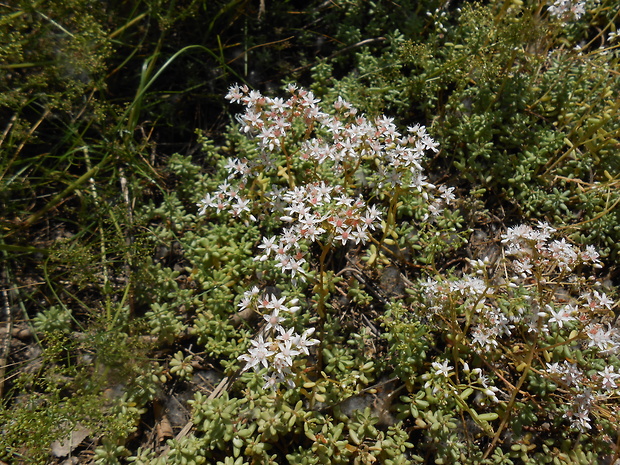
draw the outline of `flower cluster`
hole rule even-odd
[[[316,345],[319,341],[310,337],[314,332],[314,327],[304,331],[301,335],[295,332],[293,328],[285,329],[286,318],[282,315],[297,312],[299,308],[296,298],[287,303],[284,297],[278,298],[274,295],[266,295],[259,298],[260,292],[256,287],[245,293],[239,305],[242,310],[252,309],[263,316],[265,323],[256,339],[251,341],[252,346],[247,353],[240,356],[239,360],[246,362],[243,372],[252,368],[256,371],[267,368],[267,373],[263,375],[265,382],[264,389],[270,388],[274,389],[282,382],[286,381],[291,386],[295,386],[290,377],[294,357],[301,354],[309,355],[309,347]]]
[[[274,259],[277,267],[295,277],[304,275],[306,260],[302,245],[319,241],[324,245],[365,244],[381,222],[381,208],[377,205],[369,205],[360,194],[362,187],[393,190],[397,187],[417,192],[428,200],[428,216],[435,217],[441,213],[444,205],[454,201],[453,189],[442,187],[438,189],[427,181],[420,162],[427,151],[438,152],[438,145],[420,124],[409,128],[407,135],[400,134],[392,119],[384,116],[369,120],[341,97],[333,104],[332,115],[323,111],[313,93],[292,85],[287,86],[290,96],[287,100],[267,97],[244,86],[235,85],[230,88],[226,98],[232,102],[245,105],[247,110],[238,118],[242,131],[257,140],[258,151],[245,158],[234,158],[227,161],[228,180],[199,202],[199,214],[206,214],[209,209],[228,212],[235,217],[246,215],[253,221],[261,217],[261,211],[278,214],[283,226],[279,236],[264,237],[261,244],[262,254],[255,258],[260,261]],[[339,176],[338,183],[333,180],[333,175]]]
[[[594,380],[586,375],[591,361],[616,354],[620,348],[620,332],[609,323],[614,302],[599,287],[599,283],[576,274],[580,266],[600,267],[599,255],[591,245],[581,250],[564,239],[554,239],[555,230],[544,222],[535,227],[520,225],[509,229],[501,237],[506,258],[501,276],[492,276],[492,267],[488,260],[470,260],[472,273],[455,280],[441,280],[427,279],[422,285],[425,307],[431,315],[437,315],[441,321],[463,322],[455,330],[468,339],[482,357],[496,357],[504,352],[504,343],[524,337],[530,347],[537,339],[552,347],[558,344],[557,336],[568,349],[587,354],[587,359],[581,358],[580,362],[564,360],[543,365],[539,371],[555,382],[562,384],[570,406],[564,413],[575,429],[582,430],[590,428],[590,413],[599,400],[607,398],[610,391],[617,392],[616,379],[620,377],[610,365],[599,371]],[[432,366],[436,375],[450,376],[448,368],[437,363]]]
[[[499,402],[497,395],[500,391],[498,388],[492,385],[490,380],[483,372],[481,368],[475,368],[471,369],[469,365],[466,361],[461,360],[462,367],[459,373],[461,383],[455,382],[456,372],[453,366],[450,365],[448,360],[444,360],[443,362],[433,361],[431,365],[432,370],[421,377],[425,381],[424,388],[426,389],[431,388],[434,395],[441,392],[444,397],[453,396],[460,396],[463,391],[470,389],[478,393],[477,399],[477,403],[482,405],[488,403],[487,401],[495,403]]]
[[[340,245],[365,243],[369,237],[369,231],[375,230],[381,214],[375,206],[368,207],[361,197],[355,198],[335,193],[339,190],[320,182],[288,190],[283,197],[287,205],[284,209],[285,214],[279,219],[289,226],[283,228],[280,236],[263,237],[260,247],[263,253],[255,258],[260,261],[267,261],[272,254],[278,268],[290,272],[292,279],[298,273],[303,274],[302,265],[306,262],[302,245],[318,241],[320,239],[329,244],[340,244]]]
[[[275,168],[269,164],[276,160],[268,155],[297,150],[299,159],[314,161],[320,165],[327,163],[335,172],[343,173],[356,169],[364,159],[378,162],[376,166],[383,177],[383,182],[398,186],[403,184],[420,189],[426,185],[420,162],[427,150],[438,152],[438,144],[428,135],[424,126],[417,125],[408,128],[408,135],[403,135],[398,130],[392,119],[384,116],[369,120],[349,103],[340,98],[333,105],[333,116],[324,112],[318,104],[320,100],[310,91],[289,84],[288,89],[290,96],[287,100],[263,96],[257,91],[251,91],[245,86],[232,86],[226,98],[233,102],[245,104],[247,110],[238,119],[242,126],[242,131],[257,137],[263,168]],[[244,176],[258,165],[244,163],[236,171]],[[292,142],[299,146],[291,147]]]
[[[592,428],[590,415],[600,402],[611,396],[616,396],[619,392],[616,380],[620,377],[620,373],[616,373],[614,367],[608,365],[602,370],[597,371],[594,376],[588,377],[579,365],[566,360],[562,362],[548,363],[545,371],[547,375],[569,393],[572,401],[570,406],[566,410],[565,415],[577,430],[582,431]]]
[[[604,353],[614,351],[620,347],[620,335],[608,325],[595,322],[597,318],[611,310],[613,303],[604,292],[590,289],[575,296],[568,302],[558,299],[551,299],[547,292],[539,295],[540,288],[523,285],[530,279],[544,275],[548,285],[552,284],[551,277],[555,271],[565,278],[580,265],[600,266],[599,255],[591,245],[581,251],[564,239],[556,240],[551,238],[555,230],[542,222],[537,229],[523,224],[510,229],[502,237],[502,242],[505,246],[504,255],[514,257],[507,262],[513,274],[506,286],[497,286],[488,276],[488,263],[480,260],[470,262],[475,271],[473,275],[465,275],[459,280],[441,281],[430,279],[422,283],[429,311],[439,313],[449,304],[459,299],[477,316],[471,320],[471,333],[474,343],[482,350],[487,350],[498,345],[501,336],[510,336],[516,327],[525,323],[529,332],[549,333],[564,329],[571,321],[580,326],[588,347],[592,347]],[[498,304],[498,300],[513,294],[521,286],[520,305],[507,308]],[[560,294],[556,286],[555,293]]]
[[[585,1],[581,0],[576,1],[574,0],[555,0],[552,5],[550,5],[548,10],[551,16],[562,21],[579,20],[585,13]]]
[[[550,240],[552,234],[557,231],[545,223],[539,223],[537,230],[527,225],[520,225],[513,228],[509,228],[506,234],[502,235],[502,243],[507,245],[505,253],[517,257],[513,264],[523,277],[531,274],[533,267],[544,268],[556,266],[563,272],[572,271],[578,264],[590,264],[595,267],[601,267],[598,254],[593,246],[587,246],[585,250],[579,251],[563,238],[559,240]]]

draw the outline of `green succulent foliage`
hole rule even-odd
[[[202,452],[206,441],[193,435],[191,436],[186,436],[180,439],[170,439],[167,444],[170,448],[169,452],[165,459],[165,463],[179,464],[198,465],[206,462],[206,458]]]
[[[304,382],[305,389],[292,389],[282,392],[268,392],[261,390],[262,380],[253,374],[246,374],[241,380],[245,388],[236,398],[225,392],[215,399],[198,392],[192,401],[192,421],[196,426],[196,432],[178,440],[169,440],[170,451],[165,458],[167,464],[200,463],[205,460],[222,463],[297,463],[320,464],[372,463],[378,460],[382,463],[407,464],[413,463],[405,458],[409,450],[413,448],[400,424],[377,427],[379,419],[370,407],[353,410],[350,416],[344,415],[337,421],[319,410],[308,408],[308,399],[322,391],[314,388],[317,384],[309,381]],[[138,463],[146,458],[143,452],[128,460]],[[343,394],[339,400],[343,400],[349,395]],[[287,456],[281,454],[284,449]]]
[[[51,306],[51,307],[37,314],[33,319],[33,327],[39,332],[46,333],[56,331],[66,333],[70,332],[72,323],[72,316],[70,311],[66,308],[58,306]]]
[[[238,386],[213,399],[199,393],[193,401],[193,422],[197,425],[196,442],[193,446],[206,453],[210,461],[236,461],[284,463],[371,463],[380,459],[388,463],[421,463],[430,455],[436,463],[534,463],[546,454],[539,445],[549,435],[528,436],[529,432],[551,418],[563,418],[567,407],[548,401],[549,418],[543,418],[535,403],[514,406],[509,428],[520,436],[502,439],[503,445],[489,457],[485,457],[486,444],[493,438],[505,414],[506,400],[491,402],[486,383],[499,384],[492,368],[484,382],[470,378],[469,366],[484,366],[482,358],[464,344],[462,327],[480,302],[454,300],[445,303],[444,313],[433,320],[422,303],[395,302],[383,308],[381,339],[368,331],[349,328],[337,311],[341,307],[333,297],[344,281],[329,270],[320,373],[315,373],[303,362],[295,364],[291,387],[283,391],[264,392],[260,373],[242,373]],[[239,294],[257,281],[272,284],[277,276],[251,258],[262,234],[272,231],[268,213],[257,209],[256,216],[265,221],[259,225],[232,221],[227,214],[214,213],[197,221],[195,217],[172,227],[184,233],[180,238],[187,261],[185,269],[200,288],[193,301],[204,303],[196,305],[193,332],[208,354],[218,358],[227,373],[233,373],[252,333],[252,326],[234,319]],[[378,268],[395,263],[417,262],[430,271],[441,269],[440,259],[461,246],[469,232],[463,232],[462,212],[443,212],[435,224],[423,223],[427,212],[416,198],[403,192],[386,219],[389,233],[382,239],[392,255],[369,246],[368,263],[375,263]],[[493,302],[514,318],[529,295],[524,289],[512,289],[492,295]],[[384,373],[392,374],[403,394],[385,399],[368,390]],[[525,385],[531,394],[549,400],[557,389],[553,382],[530,373]],[[226,178],[221,161],[212,150],[209,156],[215,161],[211,179],[205,181],[209,188]],[[372,305],[375,300],[352,284],[347,293],[359,306]],[[456,377],[438,375],[436,364],[451,361],[455,364],[464,363]],[[254,150],[237,133],[231,132],[226,150]],[[558,358],[568,350],[551,332],[543,342],[557,349]],[[563,422],[556,420],[549,428],[565,441],[575,437],[574,430],[560,434]],[[295,294],[288,284],[275,281],[275,288],[287,295]],[[557,448],[558,454],[569,453],[569,448],[553,440],[547,446]],[[502,368],[500,354],[490,354],[487,360]],[[388,445],[399,444],[395,452],[385,452]],[[576,357],[578,350],[570,346],[568,356]],[[380,360],[372,360],[380,343]],[[303,177],[303,165],[292,167]],[[507,365],[513,369],[519,365],[511,358]],[[377,395],[372,406],[363,403]],[[595,449],[583,445],[586,454]],[[364,173],[371,182],[373,173]],[[186,166],[185,172],[196,172]]]
[[[142,213],[147,220],[157,222],[155,234],[163,241],[157,248],[160,258],[141,271],[145,288],[149,293],[145,297],[152,301],[144,317],[152,331],[162,342],[170,343],[189,329],[208,354],[228,359],[235,360],[243,349],[238,342],[246,339],[247,331],[230,323],[237,310],[235,300],[239,294],[238,290],[257,273],[258,265],[253,259],[255,245],[261,241],[257,227],[227,220],[212,222],[197,218],[194,211],[185,210],[187,205],[195,205],[203,193],[201,186],[209,186],[217,182],[217,177],[205,175],[197,164],[188,157],[174,155],[168,161],[167,172],[180,187],[173,195],[166,195],[159,207],[153,204],[146,206]],[[206,158],[214,160],[221,157],[208,139],[202,138]]]
[[[155,454],[153,450],[149,448],[143,448],[141,447],[136,450],[135,455],[133,455],[128,458],[128,462],[133,463],[137,465],[146,465],[159,464],[160,462],[155,458]]]
[[[129,455],[129,452],[125,446],[116,444],[114,441],[104,440],[102,445],[96,449],[94,455],[95,463],[103,465],[121,465],[121,458]]]
[[[416,318],[412,317],[409,310],[401,304],[396,303],[391,305],[383,317],[384,337],[388,344],[387,361],[394,371],[395,375],[411,389],[416,382],[421,368],[427,360],[427,353],[432,345],[432,338],[427,327]]]
[[[192,358],[192,354],[184,357],[182,352],[180,351],[175,353],[173,358],[170,362],[170,374],[177,376],[181,379],[188,380],[190,379],[193,373]]]
[[[186,328],[186,327],[181,320],[181,316],[176,314],[167,304],[152,303],[150,311],[146,312],[145,317],[151,329],[151,334],[157,337],[160,342],[164,344],[169,344],[176,340]]]

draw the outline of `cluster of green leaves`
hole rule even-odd
[[[173,343],[182,333],[187,332],[194,336],[207,354],[227,366],[227,360],[241,353],[238,343],[251,335],[247,328],[229,321],[236,311],[236,300],[255,272],[256,264],[253,259],[253,247],[259,239],[257,228],[228,220],[218,224],[206,223],[197,217],[195,205],[200,198],[202,190],[213,186],[217,178],[211,174],[200,174],[198,165],[192,163],[190,157],[175,155],[169,161],[168,171],[175,177],[178,188],[167,194],[159,206],[148,205],[143,209],[144,221],[152,223],[151,234],[157,238],[158,244],[170,253],[177,248],[177,255],[171,258],[172,264],[160,261],[145,267],[142,282],[145,297],[151,308],[144,316],[152,332],[162,342]],[[217,164],[217,159],[222,157],[209,146],[204,156]]]

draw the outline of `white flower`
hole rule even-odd
[[[580,254],[581,259],[586,262],[590,262],[591,261],[595,265],[600,263],[599,259],[600,255],[592,245],[587,245],[585,251],[582,251]]]
[[[588,344],[589,347],[596,347],[601,351],[609,351],[615,349],[618,345],[616,338],[617,334],[615,329],[612,329],[609,324],[606,331],[601,323],[593,323],[586,326],[586,334],[589,339]]]
[[[570,270],[572,265],[576,262],[578,255],[572,245],[566,242],[564,238],[553,241],[547,246],[547,251],[552,259],[556,260],[562,270]]]
[[[252,340],[251,343],[254,347],[249,349],[249,354],[243,354],[238,359],[248,362],[242,371],[246,371],[251,368],[258,369],[261,363],[266,369],[269,365],[269,357],[275,353],[270,348],[270,341],[265,342],[262,335],[259,335],[257,340]]]
[[[479,346],[483,349],[487,350],[498,345],[498,343],[496,339],[497,333],[488,328],[481,326],[477,326],[473,329],[472,334],[473,342]]]
[[[591,294],[587,295],[588,307],[591,309],[601,309],[605,308],[610,310],[615,301],[608,298],[606,294],[602,292],[600,293],[597,291],[593,291]]]
[[[212,207],[213,199],[213,197],[209,194],[207,194],[204,198],[197,203],[197,207],[199,208],[198,215],[205,215],[208,208]]]
[[[435,371],[435,376],[442,376],[446,377],[446,378],[450,376],[450,372],[454,369],[449,364],[448,360],[446,360],[445,359],[443,363],[435,362],[432,363],[432,367]]]
[[[284,330],[283,328],[279,330],[279,335],[275,339],[285,342],[290,340],[294,340],[295,332],[294,333],[294,328],[289,328],[288,330]]]
[[[567,21],[572,19],[579,20],[585,13],[585,1],[581,0],[580,1],[568,0],[555,0],[548,10],[551,16],[555,18],[566,22]]]
[[[319,344],[320,341],[316,339],[308,339],[314,332],[316,328],[311,328],[303,332],[301,336],[298,335],[292,339],[294,343],[299,349],[302,352],[306,355],[309,355],[308,347]]]
[[[610,366],[606,366],[603,371],[597,372],[602,379],[601,386],[608,391],[617,388],[616,379],[620,378],[620,374],[614,372],[614,367]]]
[[[277,372],[272,372],[263,376],[265,383],[263,386],[263,390],[265,390],[269,388],[275,390],[279,383],[283,381],[285,379]]]
[[[293,344],[292,340],[286,340],[278,344],[279,351],[275,356],[276,361],[280,360],[280,361],[284,362],[286,366],[292,366],[293,362],[292,363],[292,358],[297,355],[301,353],[299,349],[293,348]]]
[[[233,103],[240,103],[245,93],[247,93],[249,89],[245,85],[241,87],[234,85],[229,88],[229,91],[225,98]]]
[[[263,254],[255,258],[255,260],[266,261],[269,257],[272,251],[276,254],[279,246],[279,244],[276,244],[276,236],[272,236],[271,238],[263,237],[262,242],[257,248],[263,249]]]
[[[263,317],[267,323],[264,330],[267,332],[273,328],[279,331],[283,331],[283,327],[280,323],[285,319],[279,316],[279,309],[277,308],[269,315],[263,315]]]
[[[552,375],[559,375],[563,374],[562,367],[558,362],[553,362],[555,363],[549,363],[548,362],[546,372]]]
[[[567,305],[555,311],[552,307],[548,306],[547,305],[548,309],[552,316],[549,318],[549,322],[555,322],[559,328],[563,328],[564,323],[566,322],[575,320],[575,317],[571,316],[576,312],[575,306]]]

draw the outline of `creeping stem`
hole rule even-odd
[[[327,288],[325,268],[325,264],[327,255],[331,249],[331,243],[328,241],[325,245],[321,245],[322,251],[319,261],[319,276],[317,286],[317,290],[319,297],[317,304],[317,311],[319,318],[319,323],[320,345],[319,343],[317,358],[319,370],[321,370],[323,365],[323,348],[325,336],[326,309],[325,302],[328,291]]]
[[[385,225],[381,239],[377,245],[378,249],[382,249],[385,241],[388,235],[393,231],[393,227],[395,224],[398,205],[398,201],[400,196],[400,187],[396,184],[394,192],[390,200],[390,204],[388,210],[387,217]],[[370,261],[368,265],[372,264]]]

